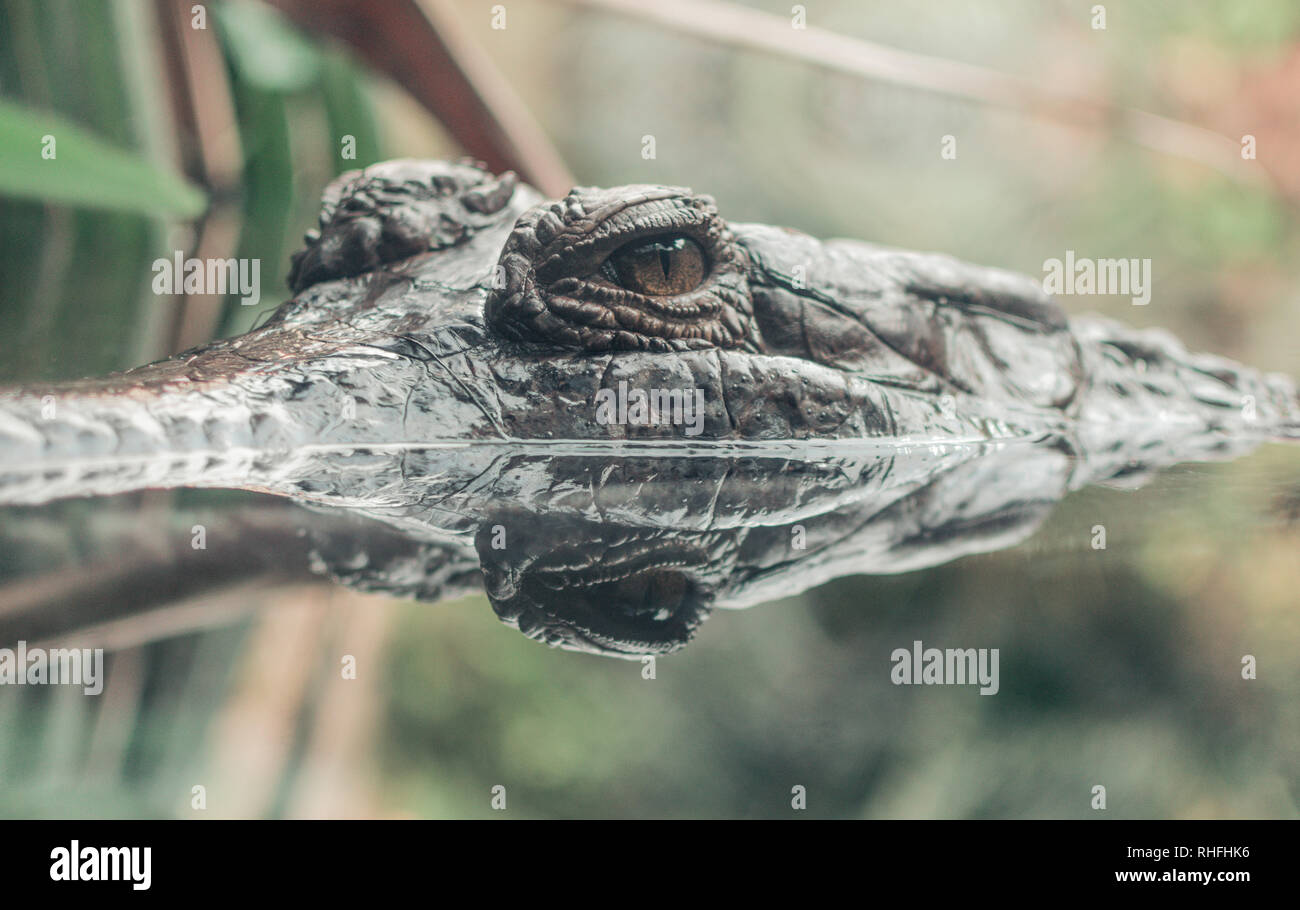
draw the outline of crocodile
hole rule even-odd
[[[760,591],[790,591],[843,571],[900,571],[960,556],[963,536],[1022,539],[1065,490],[1096,482],[1132,482],[1164,464],[1236,457],[1267,441],[1300,437],[1300,403],[1292,380],[1187,349],[1167,332],[1065,313],[1034,279],[952,258],[724,220],[711,197],[668,186],[577,187],[559,201],[472,162],[399,160],[344,174],[325,189],[320,222],[290,264],[291,299],[255,330],[112,376],[0,391],[0,506],[153,488],[210,487],[252,490],[374,519],[420,548],[477,553],[490,600],[503,619],[548,644],[625,656],[674,650],[690,638],[713,605],[744,606]],[[400,565],[349,571],[347,560],[324,561],[346,583],[431,599],[408,555]],[[811,522],[838,529],[830,547],[792,557],[788,540]],[[499,528],[526,529],[511,547],[492,545]],[[690,420],[673,409],[698,401]]]

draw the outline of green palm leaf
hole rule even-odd
[[[76,206],[193,218],[205,211],[206,197],[202,191],[175,174],[157,168],[135,154],[113,146],[88,131],[55,114],[34,110],[0,99],[0,194]]]

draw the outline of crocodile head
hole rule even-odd
[[[497,176],[466,162],[394,161],[342,176],[326,190],[320,224],[294,259],[290,279],[295,295],[257,330],[112,377],[0,393],[0,468],[30,463],[44,469],[30,486],[6,470],[0,501],[32,501],[149,486],[239,486],[298,496],[327,496],[332,484],[319,459],[332,453],[485,440],[789,440],[916,436],[965,438],[1004,434],[1058,420],[1081,382],[1077,345],[1057,307],[1027,278],[964,264],[945,256],[900,252],[849,241],[822,242],[783,228],[726,224],[709,198],[673,187],[576,188],[562,200],[548,202],[508,173]]]

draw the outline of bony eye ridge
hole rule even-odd
[[[759,346],[744,249],[738,245],[711,199],[678,187],[630,186],[605,189],[577,187],[561,200],[537,206],[521,214],[502,249],[492,287],[484,304],[484,320],[492,331],[511,340],[542,343],[591,352],[618,351],[681,351]]]
[[[670,235],[630,242],[612,253],[601,265],[598,274],[611,283],[632,292],[649,296],[670,296],[684,294],[694,290],[704,281],[708,271],[708,260],[698,243],[683,235]]]

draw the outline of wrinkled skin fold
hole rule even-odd
[[[1300,435],[1300,409],[1292,380],[1186,350],[1170,334],[1066,313],[1027,276],[848,240],[823,241],[779,227],[728,223],[709,197],[673,187],[575,188],[564,200],[545,200],[510,174],[493,175],[470,163],[398,160],[342,176],[326,190],[321,220],[291,264],[292,298],[262,328],[114,376],[0,392],[0,504],[37,504],[61,498],[187,486],[250,489],[373,518],[414,545],[454,546],[478,556],[492,603],[504,620],[550,644],[628,656],[680,648],[714,607],[752,604],[755,590],[789,592],[850,571],[903,571],[1021,539],[1069,488],[1143,473],[1178,461],[1235,457],[1263,441]],[[596,407],[602,393],[629,389],[699,393],[697,421],[608,421]],[[347,572],[325,560],[336,576],[356,585],[437,599],[412,580],[412,567]],[[793,525],[825,533],[835,544],[792,551]],[[710,457],[658,460],[686,444],[714,446]],[[749,446],[763,457],[752,463],[726,447]],[[492,546],[495,526],[511,541],[503,547]]]

